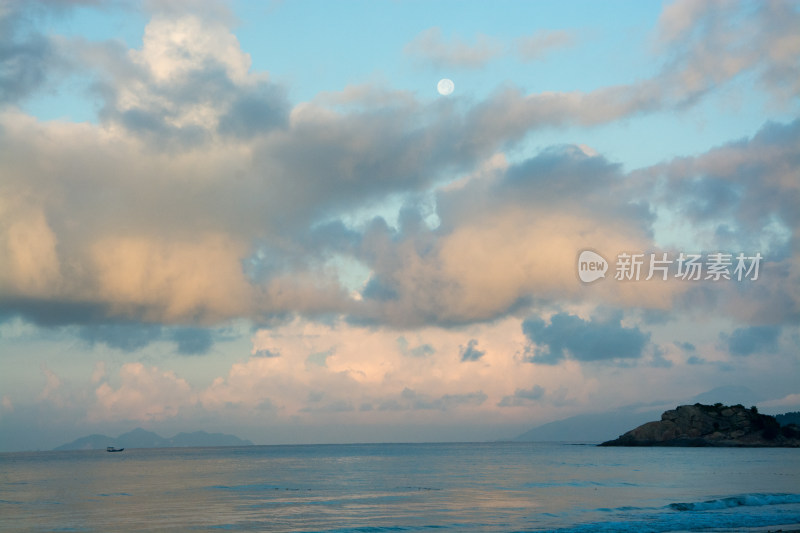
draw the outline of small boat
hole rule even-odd
[[[116,448],[112,446],[108,446],[106,450],[108,452],[121,452],[125,449],[123,448]]]

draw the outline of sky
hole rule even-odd
[[[114,436],[139,426],[166,436],[197,430],[232,433],[260,444],[498,440],[511,438],[539,424],[585,413],[673,408],[711,390],[748,390],[762,412],[800,411],[800,3],[784,1],[348,1],[0,0],[0,451],[48,449],[93,432]],[[441,96],[437,82],[451,78],[455,92]]]

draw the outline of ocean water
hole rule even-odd
[[[0,454],[0,531],[169,531],[380,532],[403,531],[502,532],[534,531],[599,532],[741,531],[748,528],[800,523],[800,449],[613,448],[553,443],[469,443],[461,444],[397,444],[266,446],[229,448],[128,449],[123,452],[87,451],[12,453]]]

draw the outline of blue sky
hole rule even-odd
[[[668,407],[720,386],[748,386],[767,413],[800,408],[797,347],[800,342],[797,237],[800,46],[797,2],[323,2],[11,1],[0,5],[0,450],[52,447],[87,433],[116,433],[140,426],[168,435],[186,430],[230,431],[258,443],[426,440],[495,440],[565,416],[643,404]],[[762,258],[758,279],[682,280],[675,277],[679,253],[728,254]],[[615,280],[621,253],[666,254],[673,260],[668,280]],[[610,263],[606,279],[581,283],[576,258],[586,248],[598,252]],[[455,93],[442,97],[435,88],[442,77],[454,80]]]

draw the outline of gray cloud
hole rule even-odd
[[[677,342],[677,341],[673,343],[678,347],[685,352],[695,352],[697,347],[693,344],[689,342],[684,341],[682,342]]]
[[[539,318],[531,318],[523,321],[523,331],[531,343],[535,343],[536,347],[529,347],[531,354],[529,358],[530,362],[544,364],[556,364],[568,357],[584,362],[612,360],[617,359],[636,359],[641,357],[649,340],[649,334],[643,332],[637,327],[627,328],[621,325],[621,313],[613,313],[606,319],[584,321],[580,317],[561,312],[551,317],[549,325]]]
[[[127,352],[137,351],[151,343],[160,340],[163,334],[161,325],[134,324],[107,324],[82,327],[79,333],[79,337],[91,345],[99,343]]]
[[[269,349],[260,349],[262,350],[257,350],[254,355],[255,357],[259,357],[272,358],[279,357],[281,356],[280,352],[268,350]]]
[[[485,351],[477,349],[478,340],[474,339],[471,339],[466,346],[460,346],[460,358],[462,362],[466,362],[477,361],[485,355]]]
[[[497,169],[468,181],[461,186],[440,191],[436,198],[436,211],[440,224],[434,229],[430,229],[406,211],[400,228],[395,230],[379,219],[366,227],[356,257],[372,271],[372,276],[362,294],[364,301],[353,307],[351,314],[373,322],[411,326],[434,323],[445,326],[494,319],[512,312],[522,312],[533,300],[563,297],[574,287],[575,277],[572,273],[574,249],[562,250],[551,232],[537,230],[551,223],[560,227],[561,241],[579,242],[600,227],[607,228],[605,237],[625,233],[618,238],[645,241],[654,218],[648,206],[631,202],[620,167],[597,155],[588,155],[576,146],[559,146],[546,149],[532,157],[506,169]],[[564,213],[580,214],[576,227],[565,228]],[[538,248],[548,250],[552,257],[532,253]]]
[[[676,97],[690,104],[713,88],[749,71],[754,72],[764,86],[781,100],[788,101],[800,92],[800,44],[794,37],[800,18],[796,3],[786,0],[777,0],[773,2],[746,2],[706,3],[701,6],[693,6],[691,1],[676,2],[663,10],[659,24],[661,44],[672,50],[673,58],[661,76],[663,80],[671,85]]]
[[[208,353],[214,344],[214,338],[212,332],[205,328],[187,327],[165,327],[155,324],[132,323],[111,323],[82,326],[79,331],[78,336],[90,345],[101,344],[129,353],[137,351],[155,342],[168,341],[175,343],[177,353],[181,355],[202,355]]]
[[[94,302],[87,302],[62,300],[55,298],[35,298],[5,297],[0,300],[0,321],[5,321],[18,315],[28,321],[40,326],[52,327],[76,324],[87,324],[102,321],[112,313],[108,305]]]
[[[800,273],[794,250],[798,249],[800,191],[797,187],[796,169],[800,162],[800,118],[787,124],[767,123],[751,138],[732,142],[695,157],[681,158],[634,173],[632,177],[640,179],[646,176],[655,181],[662,192],[651,199],[654,203],[667,207],[696,226],[716,228],[706,245],[714,251],[726,251],[735,255],[741,252],[750,257],[759,251],[763,257],[758,281],[733,283],[714,289],[700,287],[684,295],[682,305],[688,307],[697,305],[702,299],[718,308],[727,310],[737,319],[751,323],[789,324],[797,322],[800,312]],[[654,190],[650,186],[634,194],[644,195]]]
[[[178,353],[184,355],[201,355],[209,352],[214,343],[213,334],[206,328],[184,327],[182,328],[174,328],[169,336],[170,339],[177,344]]]
[[[553,234],[574,242],[595,230],[623,242],[650,245],[657,204],[670,205],[698,222],[719,219],[718,234],[754,247],[771,223],[787,228],[793,237],[769,263],[770,277],[740,297],[759,295],[759,312],[767,321],[786,322],[800,315],[796,266],[788,260],[796,237],[798,194],[787,169],[797,168],[797,124],[766,126],[754,139],[732,144],[696,158],[680,159],[626,177],[619,165],[574,146],[552,147],[506,169],[480,170],[494,152],[512,147],[533,130],[575,124],[597,124],[650,111],[687,105],[706,89],[683,90],[680,73],[699,61],[696,50],[705,34],[719,35],[707,17],[730,15],[701,13],[701,19],[673,17],[663,40],[674,53],[664,72],[647,81],[583,93],[524,94],[516,88],[503,89],[478,102],[418,101],[412,95],[367,87],[341,91],[351,107],[331,109],[315,101],[290,109],[283,86],[253,71],[228,29],[210,17],[180,22],[227,45],[227,56],[215,48],[195,50],[191,41],[170,50],[175,75],[163,77],[145,50],[125,50],[121,44],[64,42],[87,72],[95,72],[104,126],[121,126],[129,133],[108,141],[109,128],[79,125],[57,136],[48,125],[5,116],[0,138],[4,185],[11,196],[26,199],[26,205],[3,213],[3,228],[37,227],[36,239],[11,239],[0,231],[0,250],[20,242],[51,242],[50,250],[37,250],[41,273],[18,270],[28,283],[1,272],[0,293],[6,314],[20,314],[40,324],[92,324],[111,320],[208,324],[243,315],[258,320],[302,314],[316,317],[343,313],[350,322],[402,326],[466,324],[524,311],[534,300],[548,302],[576,296],[565,268],[535,262],[522,248],[532,243],[554,246]],[[465,183],[440,190],[435,199],[439,227],[427,228],[420,205],[408,205],[396,231],[380,219],[354,231],[337,220],[343,213],[391,199],[408,197],[410,204],[442,179],[455,173],[471,176]],[[354,260],[373,273],[358,302],[324,266],[334,255]],[[763,56],[789,69],[796,55],[785,24],[773,35],[758,31],[765,51],[785,46],[785,56]],[[180,273],[200,284],[200,290],[159,290],[159,283]],[[740,22],[763,25],[779,16],[786,3],[757,8],[760,18]],[[147,41],[169,33],[161,14],[148,27]],[[137,287],[114,275],[123,256]],[[563,213],[581,214],[581,222],[565,230]],[[168,14],[178,9],[167,2],[152,8]],[[662,198],[648,176],[658,178],[665,192]],[[711,76],[719,85],[737,74]],[[534,231],[544,222],[559,231]],[[29,249],[8,252],[25,258]],[[745,62],[738,72],[757,67]],[[743,314],[745,306],[726,306]],[[519,231],[531,233],[514,242]]]
[[[765,353],[777,351],[778,347],[778,339],[780,335],[781,329],[775,326],[750,326],[752,327],[736,328],[727,339],[727,344],[729,352],[734,355],[741,356],[747,356],[756,353]]]
[[[288,119],[288,108],[285,90],[274,85],[262,84],[257,90],[238,95],[231,101],[227,111],[221,118],[219,124],[219,131],[224,135],[229,135],[242,139],[247,139],[270,131],[277,127],[286,127]]]
[[[335,400],[328,403],[311,405],[300,409],[300,412],[313,413],[339,413],[352,412],[356,410],[352,403],[346,400]]]
[[[503,397],[497,405],[500,407],[512,407],[529,405],[543,399],[545,395],[545,389],[538,385],[536,385],[530,389],[516,389],[513,395]]]
[[[403,355],[415,357],[427,357],[432,355],[437,351],[429,344],[425,343],[412,348],[410,347],[408,341],[402,336],[397,338],[398,347]]]
[[[59,52],[58,48],[50,38],[34,30],[31,21],[45,16],[49,10],[47,3],[34,1],[28,2],[12,2],[4,3],[0,13],[0,106],[7,104],[17,104],[45,85],[54,73],[66,71],[68,62]],[[64,1],[64,10],[71,4]]]
[[[461,394],[446,394],[436,398],[426,394],[419,393],[409,388],[405,388],[401,393],[399,398],[392,398],[381,401],[378,406],[378,410],[386,411],[409,410],[438,410],[445,411],[467,405],[471,405],[475,406],[483,404],[488,397],[483,391],[479,391]]]
[[[284,88],[270,82],[258,81],[252,86],[243,86],[234,81],[225,66],[217,63],[214,59],[206,59],[181,75],[162,80],[153,79],[149,73],[140,67],[131,65],[125,78],[105,81],[94,89],[106,100],[99,116],[105,121],[119,123],[132,133],[151,141],[160,148],[192,148],[212,141],[214,133],[243,140],[287,126],[289,107]],[[207,126],[194,123],[182,123],[181,118],[198,108],[212,108],[219,117],[214,131]],[[130,86],[138,84],[147,87],[148,97],[135,106],[122,105]]]

